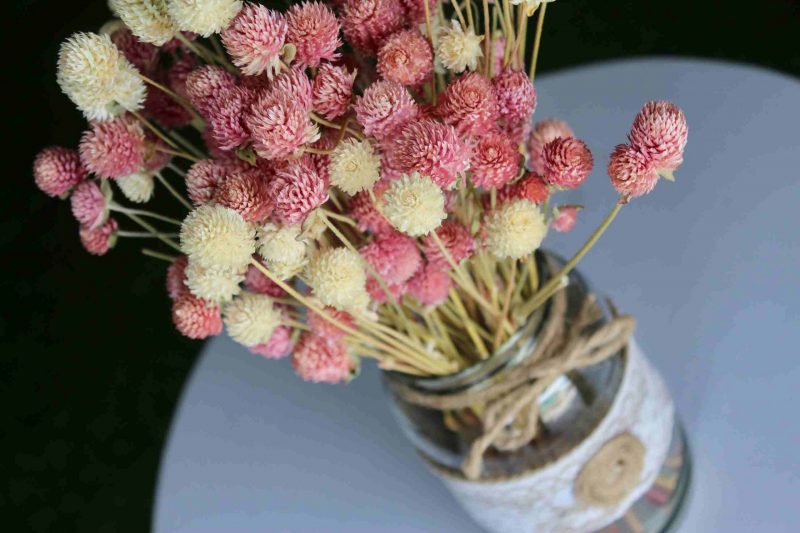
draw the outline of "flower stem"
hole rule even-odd
[[[155,175],[156,177],[174,198],[178,200],[184,207],[191,211],[193,207],[163,176],[160,172],[156,172]]]
[[[547,4],[547,2],[543,2],[539,8],[539,13],[537,21],[536,34],[535,33],[533,52],[529,75],[531,81],[534,81],[538,59],[541,40],[543,26]]]
[[[143,255],[163,260],[167,262],[171,263],[177,259],[177,257],[166,254],[147,248],[143,248],[141,251]]]
[[[111,201],[108,206],[110,210],[122,213],[128,215],[136,215],[148,217],[170,223],[179,226],[183,223],[179,220],[175,219],[145,210],[133,209],[122,206]]]
[[[155,150],[157,151],[175,156],[188,160],[194,163],[196,163],[201,160],[185,152],[179,150],[175,150],[164,148],[156,145]]]
[[[154,227],[145,221],[135,214],[128,212],[123,212],[127,216],[133,221],[145,229],[149,231],[157,238],[163,242],[170,247],[174,249],[179,252],[182,252],[179,245],[178,245],[172,240],[165,237]]]

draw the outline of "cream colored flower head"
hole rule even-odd
[[[513,200],[505,203],[487,215],[484,221],[485,242],[489,250],[499,258],[509,257],[513,259],[517,259],[530,254],[539,247],[547,232],[547,225],[542,214],[533,202],[526,200]]]
[[[556,0],[510,0],[511,5],[518,5],[522,4],[526,7],[526,15],[531,16],[540,5],[544,3],[550,3]]]
[[[425,235],[437,228],[446,216],[444,192],[428,177],[415,172],[391,182],[383,197],[382,213],[392,225],[402,232],[414,237]]]
[[[109,5],[113,12],[119,16],[132,33],[142,41],[160,46],[171,40],[178,31],[177,26],[168,13],[167,0],[109,0]]]
[[[330,157],[329,171],[332,184],[351,196],[359,192],[371,189],[380,177],[380,157],[368,141],[361,141],[354,139],[345,139],[333,151]]]
[[[112,42],[109,36],[90,33],[75,33],[62,44],[59,51],[57,71],[57,81],[61,89],[83,113],[88,120],[107,120],[126,111],[137,111],[142,107],[146,94],[146,89],[134,66],[128,61]]]
[[[307,243],[301,236],[301,225],[278,225],[268,221],[258,232],[259,243],[258,248],[259,253],[269,265],[273,263],[301,264],[305,262],[307,254]]]
[[[211,204],[205,204],[190,212],[183,222],[180,233],[181,248],[192,260],[204,267],[234,270],[241,270],[249,263],[256,246],[254,227],[247,223],[237,211],[229,208]]]
[[[476,70],[483,53],[481,43],[484,36],[477,36],[471,28],[465,32],[457,21],[451,19],[451,27],[444,26],[439,30],[438,39],[435,51],[435,63],[455,73],[460,73],[467,69]]]
[[[169,14],[177,24],[180,30],[193,32],[205,37],[218,33],[226,28],[243,7],[243,0],[167,0]]]
[[[217,303],[227,302],[241,291],[240,285],[245,279],[244,272],[221,268],[206,268],[190,260],[185,272],[186,284],[192,294],[202,299]]]
[[[366,283],[365,262],[359,254],[346,248],[336,248],[324,251],[310,261],[307,271],[308,281],[313,290],[315,295],[323,304],[332,306],[338,309],[348,311],[358,311],[364,309],[369,301],[369,296],[366,290]]]
[[[281,323],[282,316],[280,310],[275,307],[273,299],[266,295],[244,291],[223,307],[223,319],[229,336],[238,343],[248,347],[268,343],[274,331]]]
[[[130,201],[136,203],[146,203],[152,198],[154,191],[154,179],[152,174],[140,172],[113,180],[119,187],[125,197]]]

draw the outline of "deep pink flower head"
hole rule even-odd
[[[251,291],[261,294],[265,294],[277,298],[281,298],[286,296],[285,291],[269,278],[262,273],[257,267],[251,264],[246,270],[244,283],[246,288]],[[254,259],[264,264],[258,257],[254,256]]]
[[[57,146],[53,146],[44,149],[37,154],[33,164],[33,174],[35,183],[39,189],[50,197],[63,196],[86,177],[87,171],[83,164],[77,151]]]
[[[159,49],[152,44],[140,41],[127,27],[123,27],[111,33],[110,38],[114,44],[131,63],[135,66],[137,70],[149,77],[157,69],[159,54]]]
[[[227,176],[216,188],[213,199],[218,204],[235,210],[241,214],[245,221],[252,222],[263,222],[271,212],[271,202],[267,193],[266,182],[261,174],[254,170],[249,171],[235,172]]]
[[[185,271],[188,265],[188,257],[185,255],[180,255],[170,264],[167,270],[166,281],[166,287],[168,295],[173,301],[190,292],[186,284],[186,280]]]
[[[331,120],[343,115],[347,112],[352,98],[353,86],[357,73],[355,72],[349,73],[345,67],[324,63],[319,68],[313,82],[313,109],[327,119]]]
[[[356,222],[359,230],[363,232],[368,232],[378,235],[395,230],[391,224],[380,212],[375,206],[371,197],[367,191],[362,191],[352,197],[348,205],[349,213]],[[374,185],[373,190],[373,194],[379,202],[383,195],[389,185],[389,181],[381,180]]]
[[[550,194],[550,188],[541,175],[534,173],[528,173],[520,180],[514,184],[514,198],[519,199],[526,199],[536,204],[543,204],[548,198]]]
[[[83,246],[90,254],[101,256],[106,254],[116,243],[118,226],[117,221],[109,217],[102,225],[96,228],[90,228],[86,226],[81,226],[79,232],[80,240]]]
[[[551,225],[556,231],[563,232],[568,232],[573,229],[577,221],[577,216],[582,206],[569,206],[560,206],[556,209],[557,215],[551,220]]]
[[[382,304],[390,301],[386,292],[377,280],[373,276],[368,276],[366,287],[367,292],[374,303]],[[408,288],[407,282],[397,283],[387,283],[386,287],[394,300],[399,302],[407,292]]]
[[[567,123],[558,119],[553,118],[549,118],[538,122],[534,125],[527,142],[527,148],[529,156],[528,167],[535,172],[540,174],[544,173],[544,164],[543,149],[546,144],[560,137],[565,139],[574,137],[574,133]]]
[[[124,115],[109,121],[96,121],[91,124],[91,129],[85,132],[82,137],[79,148],[81,160],[87,169],[102,178],[116,178],[130,175],[140,170],[143,166],[146,149],[145,136],[142,126],[136,119]]]
[[[281,13],[267,9],[264,5],[247,3],[239,12],[228,27],[221,34],[222,41],[234,64],[241,69],[242,73],[249,76],[257,75],[265,72],[269,75],[275,74],[281,70],[281,61],[280,57],[287,33],[287,22]]]
[[[197,61],[194,55],[185,54],[174,58],[172,64],[166,72],[165,78],[169,87],[179,95],[187,99],[189,98],[186,88],[187,80],[190,75],[197,67]]]
[[[340,25],[335,15],[328,6],[316,1],[307,1],[291,6],[287,13],[288,28],[287,41],[297,47],[294,62],[303,67],[317,67],[322,60],[336,60],[339,56],[337,49],[343,45],[339,37]]]
[[[582,184],[591,172],[593,165],[593,157],[590,150],[584,142],[575,138],[557,138],[545,145],[543,150],[544,164],[544,177],[547,184],[569,189],[576,188]]]
[[[617,145],[611,155],[607,170],[611,180],[612,184],[618,193],[626,197],[638,197],[651,192],[657,183],[659,177],[652,160],[639,149],[630,145]]]
[[[171,148],[150,132],[146,132],[145,136],[148,146],[143,164],[142,171],[150,173],[154,173],[160,171],[170,163],[172,159],[171,155],[160,150]]]
[[[415,298],[422,304],[426,306],[435,306],[439,305],[447,300],[450,290],[453,286],[453,282],[447,271],[436,268],[432,265],[428,264],[414,275],[408,283],[408,293]]]
[[[505,49],[506,41],[505,37],[501,32],[497,32],[493,38],[492,61],[493,59],[492,68],[492,73],[496,75],[502,71],[505,57]]]
[[[445,220],[440,227],[435,230],[437,235],[447,251],[451,259],[457,264],[471,256],[475,250],[475,240],[466,226],[451,220]],[[450,263],[432,236],[428,235],[423,240],[423,250],[428,263],[434,269],[448,271],[452,268]]]
[[[373,241],[360,249],[360,253],[379,275],[389,284],[399,284],[409,279],[421,264],[421,255],[414,239],[401,233],[395,231],[377,236]]]
[[[213,158],[225,159],[230,158],[231,152],[222,150],[216,143],[211,127],[207,127],[201,132],[201,136],[205,145],[209,155]]]
[[[346,381],[350,378],[356,366],[355,362],[349,355],[344,342],[325,338],[309,333],[303,333],[300,338],[293,352],[291,360],[296,373],[304,380],[316,383],[338,383]]]
[[[295,224],[303,222],[309,213],[328,199],[328,185],[319,175],[315,168],[313,163],[306,155],[296,160],[284,162],[277,166],[275,175],[269,182],[267,188],[268,195],[272,202],[273,208],[272,218],[276,221],[283,224]]]
[[[688,137],[688,128],[683,111],[673,103],[665,101],[651,101],[645,105],[635,118],[630,132],[628,136],[630,143],[653,161],[654,167],[661,173],[670,173],[679,167],[683,160],[683,155]]]
[[[94,229],[102,225],[108,216],[108,212],[106,200],[100,188],[94,180],[88,180],[79,184],[70,196],[71,208],[73,214],[81,225],[90,229]]]
[[[417,23],[424,22],[425,10],[424,3],[426,0],[400,0],[405,10],[406,16],[410,22]],[[436,12],[436,6],[439,0],[427,0],[429,6],[429,12],[433,18]]]
[[[499,104],[499,109],[501,120],[504,130],[512,136],[512,140],[517,144],[525,141],[530,130],[530,121],[536,107],[537,95],[533,84],[525,73],[519,70],[507,68],[492,80]]]
[[[246,124],[251,133],[254,148],[259,157],[272,160],[283,159],[298,151],[304,145],[316,141],[319,137],[319,130],[310,120],[306,109],[300,101],[279,95],[268,94],[261,97],[251,108],[250,112],[245,119]]]
[[[187,291],[173,302],[172,311],[172,319],[176,328],[182,335],[194,339],[201,339],[221,334],[223,325],[219,307],[196,297]]]
[[[401,29],[405,23],[405,15],[402,4],[397,0],[346,0],[341,10],[342,26],[345,37],[349,44],[362,51],[372,55],[376,53],[389,35]]]
[[[433,71],[433,54],[429,42],[415,29],[408,29],[396,33],[388,37],[378,52],[377,70],[383,79],[394,81],[402,85],[416,85],[428,79]]]
[[[214,98],[209,100],[204,114],[216,146],[223,151],[230,151],[245,143],[249,139],[249,135],[244,118],[249,105],[249,98],[246,92],[237,86]]]
[[[382,80],[372,84],[364,91],[363,96],[356,98],[355,110],[357,119],[366,134],[371,135],[380,140],[385,139],[402,126],[410,121],[414,120],[419,114],[419,108],[406,88],[393,81]]]
[[[472,181],[475,186],[487,189],[494,187],[498,189],[517,176],[520,165],[520,154],[515,144],[504,133],[488,133],[479,137],[478,141],[473,150],[470,167],[472,174]]]
[[[312,310],[308,310],[307,323],[314,335],[327,339],[335,341],[342,341],[347,334],[347,332],[341,329]],[[334,319],[341,324],[352,329],[357,329],[356,323],[352,316],[348,313],[329,306],[323,308],[326,315]]]
[[[304,109],[309,110],[312,108],[313,91],[311,82],[303,69],[293,68],[281,73],[271,84],[270,90],[274,96],[285,98],[298,101]]]
[[[221,67],[213,65],[205,65],[191,72],[186,79],[185,87],[187,96],[192,104],[200,113],[205,114],[210,103],[216,100],[222,95],[226,94],[231,91],[236,87],[236,77]]]
[[[319,175],[325,183],[330,183],[330,155],[322,153],[306,153],[307,158],[312,162],[314,167]],[[335,146],[340,132],[336,129],[332,128],[326,128],[316,142],[310,145],[314,149],[329,151]]]
[[[446,189],[453,185],[457,179],[458,175],[468,170],[471,153],[470,147],[456,131],[454,127],[440,123],[430,119],[424,119],[407,124],[391,142],[388,148],[388,156],[393,167],[402,171],[403,174],[410,174],[416,171],[423,175],[428,176],[439,186]]]
[[[496,122],[499,116],[499,109],[498,102],[492,82],[488,78],[477,72],[470,72],[463,75],[448,85],[436,110],[436,114],[447,124],[455,126],[460,135],[483,135],[497,128]]]
[[[276,328],[267,343],[259,344],[249,348],[250,352],[271,359],[278,359],[286,357],[291,353],[293,346],[291,338],[292,330],[289,326],[281,325]]]
[[[224,178],[232,173],[251,170],[253,168],[241,161],[234,159],[227,160],[215,159],[202,160],[192,165],[188,171],[186,177],[186,184],[188,196],[192,203],[199,206],[208,202],[213,198],[216,190],[219,185]]]
[[[144,108],[145,114],[163,126],[169,128],[179,128],[188,125],[192,119],[192,115],[171,96],[164,92],[158,89],[148,88]]]

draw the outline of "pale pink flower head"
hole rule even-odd
[[[593,165],[593,157],[590,150],[584,142],[575,138],[557,138],[545,145],[543,150],[544,164],[544,178],[548,184],[563,188],[572,189],[576,188],[582,184],[591,172]]]
[[[298,159],[285,162],[276,168],[275,176],[268,182],[267,193],[273,204],[272,218],[278,223],[291,225],[303,222],[311,211],[326,201],[328,197],[328,185],[317,172],[313,163],[306,155]]]
[[[271,204],[266,187],[266,182],[261,174],[254,170],[248,171],[235,172],[227,176],[216,189],[213,200],[218,204],[238,211],[247,222],[263,222],[271,212]]]
[[[115,219],[109,218],[100,226],[95,228],[91,228],[86,226],[81,226],[79,232],[80,240],[83,246],[90,254],[101,256],[106,254],[116,244],[118,225]]]
[[[204,114],[216,146],[222,151],[230,151],[245,143],[250,137],[244,119],[249,102],[249,98],[245,91],[238,87],[235,87],[215,98],[209,100]]]
[[[312,109],[313,91],[311,82],[303,69],[297,68],[292,68],[281,73],[271,84],[270,90],[274,96],[298,101],[304,109],[308,110]]]
[[[560,206],[556,208],[556,216],[551,221],[551,225],[555,230],[563,233],[571,231],[574,227],[577,221],[578,213],[582,207],[581,206],[568,205],[564,206]]]
[[[297,47],[294,62],[303,67],[318,67],[322,60],[332,61],[339,57],[337,50],[342,44],[339,37],[340,25],[335,15],[328,6],[316,1],[307,1],[291,6],[287,13],[288,30],[287,41]]]
[[[185,272],[188,265],[188,257],[185,255],[180,255],[170,264],[167,270],[166,281],[166,287],[168,295],[173,301],[190,292],[186,284],[186,276]]]
[[[405,23],[405,15],[402,3],[397,0],[346,0],[341,11],[343,33],[348,43],[366,53],[374,55],[388,36],[402,28]]]
[[[281,325],[276,327],[267,343],[258,344],[249,348],[250,352],[264,357],[268,359],[278,359],[286,357],[291,353],[293,347],[292,338],[292,330],[289,326]]]
[[[511,135],[514,142],[519,143],[524,141],[530,129],[530,120],[535,110],[537,101],[537,94],[533,84],[525,73],[519,70],[507,68],[492,80],[499,104],[499,112],[504,130]]]
[[[33,164],[33,174],[35,183],[40,190],[49,196],[53,197],[65,195],[75,186],[85,179],[87,172],[77,151],[57,146],[53,146],[44,149],[37,154]]]
[[[192,104],[200,113],[205,114],[211,102],[216,101],[220,95],[226,94],[231,91],[236,87],[236,77],[221,67],[214,65],[205,65],[193,71],[187,76],[185,84],[186,94]]]
[[[425,8],[424,4],[426,0],[400,0],[405,10],[406,16],[411,23],[422,23],[425,19]],[[433,18],[436,12],[436,7],[439,0],[427,0],[429,7],[429,12]]]
[[[625,197],[638,197],[651,192],[657,183],[659,177],[652,160],[639,149],[633,146],[621,144],[617,146],[611,154],[607,170],[611,180],[612,184],[619,194]]]
[[[447,124],[454,125],[460,135],[483,135],[497,128],[496,123],[499,116],[498,100],[492,83],[488,78],[477,72],[470,72],[463,75],[448,85],[436,110],[436,114]]]
[[[387,38],[378,53],[377,70],[383,79],[394,81],[402,85],[416,85],[428,79],[433,71],[433,54],[429,42],[416,29],[408,29],[396,33]]]
[[[421,255],[414,239],[396,231],[377,236],[372,242],[360,248],[360,253],[378,274],[389,284],[399,284],[409,279],[421,264]]]
[[[141,125],[136,119],[124,115],[108,121],[96,121],[91,123],[91,128],[83,134],[79,149],[82,162],[87,169],[102,178],[113,178],[127,176],[139,171],[143,165],[146,151],[145,135]]]
[[[684,151],[688,137],[688,127],[684,113],[679,107],[669,101],[651,101],[645,105],[635,118],[628,137],[631,145],[650,158],[658,172],[670,176],[672,172],[682,164]]]
[[[298,151],[304,145],[316,141],[319,137],[319,130],[310,120],[306,109],[300,101],[280,95],[267,94],[258,99],[252,106],[249,114],[245,117],[245,122],[251,133],[254,148],[259,157],[272,160],[277,160],[286,158]]]
[[[228,160],[212,159],[206,159],[193,164],[189,169],[186,176],[186,185],[189,198],[194,205],[198,206],[209,202],[214,196],[216,189],[226,176],[235,172],[247,171],[252,168],[245,163],[235,159]]]
[[[88,180],[81,183],[75,188],[70,197],[71,209],[74,216],[82,226],[91,229],[97,228],[103,224],[108,216],[108,209],[106,200],[100,188],[94,180]]]
[[[379,304],[382,304],[390,301],[386,291],[374,277],[368,276],[366,284],[366,289],[372,301]],[[408,285],[406,281],[399,283],[387,283],[386,288],[394,301],[399,302],[406,293],[408,289]]]
[[[398,169],[404,174],[418,173],[431,178],[435,184],[444,189],[454,185],[459,175],[467,171],[469,167],[471,148],[452,126],[443,124],[430,119],[424,119],[407,124],[391,142],[388,148],[388,154],[392,167]]]
[[[177,330],[186,337],[194,339],[201,339],[221,334],[223,325],[219,307],[196,297],[187,291],[175,300],[172,307],[172,320]]]
[[[470,257],[475,250],[476,246],[475,240],[466,226],[451,220],[445,220],[440,227],[435,230],[437,235],[453,262],[457,265],[462,261]],[[429,265],[435,269],[448,271],[452,268],[450,262],[432,236],[428,234],[423,241],[423,250]]]
[[[539,174],[544,173],[544,162],[543,149],[546,144],[560,137],[565,139],[574,137],[574,133],[567,123],[561,120],[553,118],[549,118],[540,121],[535,124],[528,138],[527,147],[529,158],[528,165],[529,169]]]
[[[473,184],[484,189],[499,188],[517,176],[520,165],[520,153],[515,145],[508,136],[502,133],[488,133],[479,137],[478,141],[473,150],[470,166]]]
[[[335,341],[341,341],[348,333],[331,322],[311,310],[308,310],[307,323],[314,335],[327,339]],[[339,310],[331,306],[327,306],[323,309],[326,315],[332,318],[344,326],[356,330],[357,326],[355,321],[351,315],[345,311]]]
[[[368,191],[362,191],[353,196],[350,200],[348,207],[351,217],[355,220],[360,231],[367,232],[377,235],[389,232],[394,231],[394,227],[391,224],[376,207]],[[374,185],[373,189],[373,193],[379,201],[389,184],[389,181],[381,180]]]
[[[432,264],[427,264],[414,275],[408,282],[408,293],[415,298],[422,304],[426,306],[436,306],[444,303],[447,299],[450,291],[453,287],[453,282],[447,271],[436,268]]]
[[[110,34],[110,39],[114,44],[131,63],[135,66],[138,71],[148,76],[155,71],[158,64],[159,53],[159,49],[152,44],[140,40],[126,27],[122,27]]]
[[[356,118],[366,134],[371,135],[380,140],[386,139],[403,125],[415,119],[419,114],[419,107],[405,87],[393,81],[381,80],[372,84],[364,91],[363,96],[357,98],[355,106]]]
[[[356,368],[356,363],[350,356],[344,342],[326,338],[309,333],[304,333],[300,337],[291,357],[292,365],[299,377],[306,381],[317,383],[329,383],[334,384],[344,382],[351,378]]]
[[[255,266],[251,264],[246,270],[244,283],[246,288],[252,292],[263,294],[279,298],[286,297],[285,291],[279,287],[276,283],[266,276]],[[259,262],[264,263],[257,257],[253,257]]]
[[[313,95],[312,99],[313,109],[327,119],[331,120],[343,115],[347,112],[352,98],[353,86],[357,74],[355,71],[350,74],[344,66],[336,66],[329,63],[323,63],[319,68],[313,82]]]
[[[283,15],[258,4],[247,3],[239,12],[228,27],[221,34],[222,41],[234,64],[241,69],[242,73],[249,76],[257,75],[266,72],[269,77],[278,73],[281,68],[281,61],[280,57],[287,33],[287,22]]]

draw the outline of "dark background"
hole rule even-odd
[[[17,523],[13,530],[52,531],[146,531],[149,527],[160,456],[174,407],[202,344],[181,338],[172,328],[164,288],[164,263],[139,255],[139,243],[124,241],[106,257],[95,258],[83,251],[77,237],[77,226],[65,203],[45,197],[33,185],[30,167],[37,150],[51,144],[75,146],[85,122],[55,84],[55,60],[59,42],[77,30],[95,30],[109,17],[105,1],[16,0],[4,3],[2,65],[4,90],[5,170],[0,180],[3,193],[0,226],[3,271],[0,282],[3,305],[0,317],[0,383],[4,416],[0,428],[4,490],[0,490],[0,504],[6,524]],[[741,9],[728,0],[674,0],[669,2],[562,0],[548,7],[539,73],[602,60],[648,55],[672,55],[715,58],[756,64],[796,75],[800,74],[800,2],[793,0],[761,0]]]

